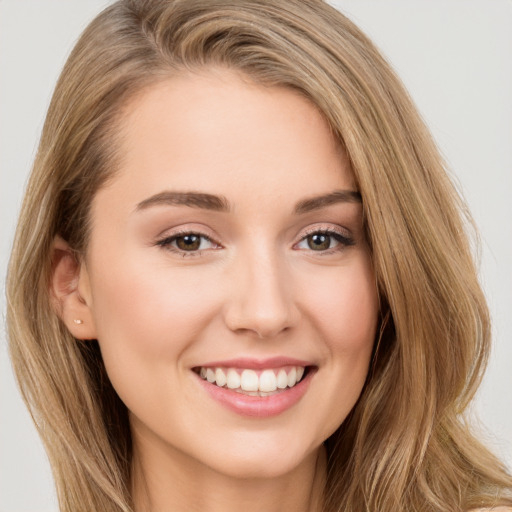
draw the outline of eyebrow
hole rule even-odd
[[[148,198],[137,204],[136,211],[144,210],[150,207],[161,205],[184,206],[221,212],[228,212],[231,210],[229,202],[224,196],[215,195],[206,193],[196,192],[163,191]],[[307,198],[298,202],[295,206],[294,213],[298,215],[319,209],[337,203],[361,203],[362,200],[360,192],[349,190],[337,190],[327,194]]]
[[[338,190],[328,194],[316,196],[299,201],[296,205],[294,210],[295,214],[302,214],[322,208],[337,203],[362,203],[362,198],[360,192],[349,190]]]
[[[195,208],[204,209],[222,212],[226,212],[230,210],[229,203],[225,197],[206,193],[190,192],[164,191],[148,198],[137,204],[136,210],[143,210],[152,206],[163,205],[179,206],[181,205]]]

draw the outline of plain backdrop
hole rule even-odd
[[[473,408],[480,434],[507,463],[512,466],[512,107],[512,0],[339,0],[334,3],[372,38],[391,62],[405,83],[431,129],[461,191],[468,201],[481,233],[482,243],[481,279],[489,301],[494,322],[494,349],[486,378]],[[109,2],[104,0],[0,0],[0,261],[2,289],[1,298],[2,323],[0,349],[0,512],[54,512],[58,509],[49,467],[44,451],[15,385],[7,353],[4,322],[5,312],[4,280],[17,214],[53,87],[70,49],[87,23]]]

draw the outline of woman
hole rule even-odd
[[[473,437],[460,418],[479,381],[488,352],[489,322],[463,228],[462,206],[445,175],[437,151],[400,83],[369,41],[344,17],[322,2],[213,2],[121,1],[106,10],[87,29],[71,55],[55,91],[20,220],[9,276],[9,328],[12,353],[21,388],[38,423],[52,463],[62,510],[229,510],[242,505],[249,510],[465,510],[511,505],[509,475]]]

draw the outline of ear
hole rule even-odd
[[[50,294],[55,310],[70,332],[75,338],[84,340],[97,338],[92,312],[92,299],[88,273],[84,262],[79,260],[71,248],[60,236],[56,236],[52,245],[52,270],[50,282]]]

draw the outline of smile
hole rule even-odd
[[[235,360],[212,363],[192,368],[197,377],[197,381],[209,397],[222,406],[239,415],[251,417],[267,418],[280,415],[300,402],[318,370],[317,366],[304,361],[294,360],[287,358],[273,358],[262,361],[242,358]]]
[[[286,367],[259,370],[249,369],[215,367],[201,367],[197,370],[201,378],[216,386],[247,395],[254,396],[269,396],[273,394],[279,393],[288,388],[292,388],[303,379],[305,371],[305,367],[301,366],[284,366]]]

